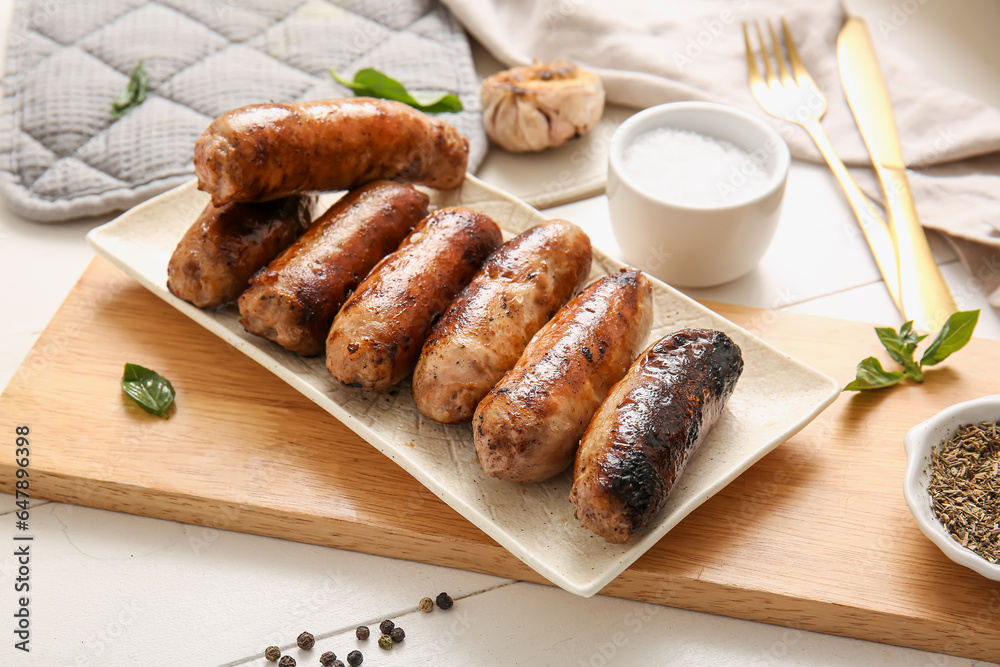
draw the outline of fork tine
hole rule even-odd
[[[784,38],[789,58],[796,81],[801,83],[804,82],[815,85],[811,76],[806,68],[800,58],[795,44],[786,21],[782,16],[781,21]]]
[[[785,62],[784,52],[776,34],[772,21],[768,20],[767,24],[773,47],[775,58],[777,62],[778,69],[782,83],[786,85],[794,83]]]
[[[759,20],[755,22],[756,29],[764,63],[765,77],[768,85],[772,87],[778,83],[778,81],[771,64],[771,59]]]
[[[746,55],[748,66],[748,73],[749,83],[752,90],[763,82],[759,69],[756,62],[756,58],[752,48],[747,23],[744,21],[742,25],[746,44]]]

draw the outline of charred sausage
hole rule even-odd
[[[577,454],[570,497],[581,524],[612,543],[625,543],[638,530],[648,524],[665,502],[687,463],[719,418],[742,372],[743,362],[739,347],[723,332],[703,329],[686,329],[661,338],[644,352],[610,393],[588,427]]]
[[[531,338],[583,285],[589,275],[592,252],[589,238],[578,226],[558,218],[536,226],[505,243],[490,256],[468,286],[458,296],[435,326],[424,346],[413,376],[413,394],[418,409],[426,416],[439,422],[454,423],[470,420],[477,405],[506,371],[514,366]]]
[[[200,189],[210,193],[216,206],[232,201],[263,201],[295,193],[348,189],[376,179],[403,180],[440,189],[456,188],[463,182],[468,160],[468,142],[452,125],[398,102],[367,97],[282,104],[271,103],[246,106],[222,114],[211,123],[195,144],[194,165]]]
[[[264,203],[233,203],[217,207],[209,202],[179,242],[168,264],[167,287],[173,294],[202,308],[213,307],[236,299],[247,286],[250,277],[304,232],[311,222],[315,200],[313,196],[291,196]]]
[[[458,292],[467,285],[484,260],[503,241],[500,229],[488,216],[465,208],[444,208],[422,220],[397,250],[383,259],[372,271],[343,306],[335,319],[326,342],[326,365],[331,374],[344,385],[369,390],[383,390],[399,382],[413,369],[421,349],[435,321],[444,311]]]
[[[241,321],[247,331],[265,337],[292,351],[308,356],[323,353],[326,338],[335,315],[347,298],[379,260],[397,248],[408,233],[427,214],[428,197],[409,185],[386,181],[377,181],[351,191],[341,198],[298,239],[251,279],[250,286],[239,298]]]
[[[580,437],[611,387],[622,377],[637,354],[650,329],[652,316],[652,290],[648,279],[638,270],[625,270],[594,282],[566,305],[532,339],[514,368],[503,377],[478,406],[473,417],[473,434],[478,457],[485,471],[492,476],[521,482],[542,481],[559,473],[572,463]]]

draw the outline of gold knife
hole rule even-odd
[[[908,181],[890,100],[865,22],[861,18],[852,17],[847,20],[838,37],[838,59],[844,91],[881,183],[886,200],[888,224],[894,241],[900,300],[906,319],[914,321],[914,328],[926,331],[937,331],[958,308],[932,254],[918,216]]]

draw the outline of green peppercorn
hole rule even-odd
[[[445,592],[441,592],[436,598],[436,602],[437,606],[444,610],[449,609],[453,606],[454,602],[452,598]]]
[[[315,638],[310,632],[302,632],[297,638],[297,644],[300,649],[307,650],[312,649],[315,644]]]
[[[273,662],[277,661],[281,656],[280,649],[276,646],[270,646],[265,649],[264,655],[267,661]]]
[[[357,667],[362,664],[363,660],[363,654],[359,651],[355,650],[350,652],[347,657],[348,664],[352,667]]]
[[[399,643],[403,641],[405,637],[405,633],[403,629],[397,626],[390,632],[390,636],[394,643]]]
[[[434,606],[434,602],[430,597],[425,597],[420,600],[419,605],[419,609],[423,612],[428,613],[432,611]]]
[[[279,660],[278,667],[295,667],[296,663],[295,659],[290,656],[286,655]]]
[[[392,630],[395,626],[394,622],[390,620],[383,620],[378,627],[383,635],[388,635]]]
[[[320,657],[319,661],[323,667],[333,667],[337,661],[335,653],[330,651],[328,651],[323,653]]]
[[[369,628],[366,626],[359,626],[356,630],[356,635],[357,639],[361,640],[365,640],[369,638],[370,634]]]
[[[381,649],[388,650],[392,648],[393,644],[393,640],[391,636],[387,635],[383,635],[378,639],[378,644]]]

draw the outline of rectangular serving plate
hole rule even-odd
[[[405,469],[423,485],[542,576],[570,593],[587,597],[596,594],[698,506],[811,421],[840,394],[835,380],[785,355],[758,338],[653,277],[654,323],[647,344],[670,332],[691,326],[723,330],[742,348],[745,370],[723,415],[689,465],[656,520],[625,545],[613,545],[579,526],[568,498],[571,470],[543,483],[521,484],[493,479],[485,474],[477,461],[470,425],[443,425],[424,418],[415,407],[408,378],[388,392],[368,393],[341,386],[326,370],[322,357],[303,358],[243,330],[235,304],[203,311],[172,295],[166,287],[167,262],[181,237],[209,200],[192,181],[142,204],[88,234],[88,242],[100,253],[152,292],[277,375]],[[490,215],[504,230],[506,239],[547,219],[541,212],[469,175],[462,187],[451,191],[428,190],[432,207],[465,206]],[[625,265],[595,249],[591,280],[619,271]],[[321,196],[320,207],[329,206],[340,194]]]

